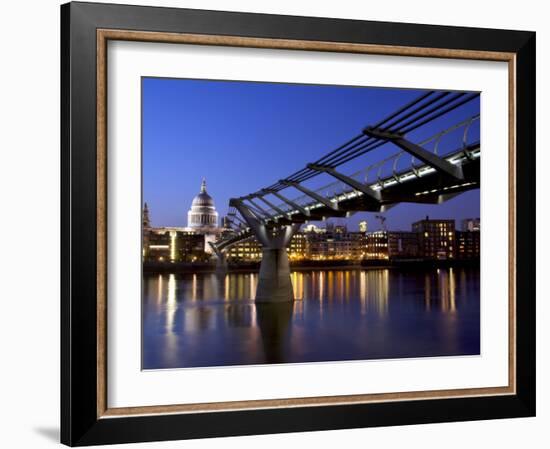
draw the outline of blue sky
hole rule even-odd
[[[192,199],[199,191],[202,177],[206,178],[209,192],[214,199],[220,216],[226,215],[229,198],[241,196],[258,190],[302,168],[356,135],[367,125],[374,123],[421,94],[423,90],[224,81],[151,78],[142,78],[143,148],[143,199],[148,203],[153,226],[184,226]],[[386,213],[388,227],[392,229],[410,229],[410,223],[426,216],[458,219],[479,216],[479,189],[463,194],[441,205],[400,204]],[[479,98],[410,134],[411,141],[419,141],[479,112]],[[396,148],[389,144],[340,168],[348,174],[396,152]],[[359,213],[346,220],[352,230],[365,218],[369,223],[369,229],[378,229],[378,224],[372,213]],[[461,139],[457,132],[440,145],[442,149],[459,147]],[[328,181],[320,177],[311,186]],[[472,139],[479,131],[472,126]]]

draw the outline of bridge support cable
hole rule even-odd
[[[256,198],[264,203],[270,207],[271,209],[284,217],[287,216],[287,212],[284,211],[272,203],[268,200],[264,198],[264,196],[257,195]]]
[[[398,119],[382,127],[378,126],[377,128],[385,131],[389,131],[396,126],[402,128],[419,119],[449,104],[463,96],[464,93],[451,94],[451,92],[442,92],[437,94],[427,102],[409,112]],[[411,119],[407,122],[403,123],[403,120]],[[442,102],[438,103],[440,100],[444,100]]]
[[[434,120],[471,101],[476,98],[481,94],[478,93],[474,93],[472,94],[463,96],[461,101],[451,104],[445,108],[434,111],[434,113],[423,120],[418,122],[422,117],[417,117],[410,126],[406,127],[406,129],[404,124],[398,132],[403,135],[408,133]],[[424,116],[428,114],[423,114]]]
[[[298,190],[317,201],[321,203],[328,208],[334,211],[338,211],[338,207],[335,203],[328,199],[311,190],[306,188],[298,183],[294,182],[290,182],[285,180],[280,180],[279,182],[284,185],[290,186]]]
[[[389,124],[384,125],[383,131],[404,135],[430,122],[478,97],[479,93],[470,94],[445,92],[441,93],[430,91],[394,113],[390,116],[398,117]],[[334,167],[343,164],[383,145],[385,142],[372,137],[363,140],[359,140],[351,147],[341,146],[342,150],[331,152],[314,163],[316,164]],[[305,168],[286,178],[291,181],[302,182],[316,176],[317,172]],[[398,118],[400,114],[426,99],[422,104]],[[380,130],[381,125],[390,120],[388,117],[372,127]],[[277,183],[271,188],[279,190],[285,187]],[[432,93],[436,96],[428,98]]]
[[[250,205],[246,205],[250,213],[254,215],[257,220],[262,221],[269,218],[269,217],[265,215],[254,207]]]
[[[241,229],[241,225],[235,221],[232,221],[234,220],[228,218],[227,220],[228,222],[228,228],[233,230],[233,231],[237,232]]]
[[[381,198],[380,192],[374,190],[370,187],[364,184],[359,182],[352,178],[341,173],[330,167],[320,165],[312,164],[308,164],[308,168],[320,172],[324,172],[339,180],[343,182],[354,189],[362,193],[371,199],[380,202]]]
[[[234,219],[240,222],[242,225],[247,226],[247,223],[242,218],[235,214],[231,214],[230,216],[229,214],[230,220]]]
[[[370,138],[359,139],[357,136],[324,156],[318,160],[314,164],[335,166],[338,165],[337,160],[351,156],[351,160],[356,157],[353,153],[364,149],[370,145],[378,143],[374,139]],[[380,126],[393,119],[429,97],[436,92],[429,91],[405,105],[386,118],[379,122],[376,126]],[[392,125],[397,124],[413,114],[424,109],[449,94],[448,92],[444,92],[436,95],[436,96],[415,109],[404,117],[397,118]],[[306,168],[301,170],[286,178],[291,181],[302,182],[316,175],[315,172]],[[283,188],[279,183],[271,187],[279,189]]]
[[[308,210],[277,192],[275,191],[271,191],[271,190],[267,192],[273,195],[290,206],[295,210],[299,211],[300,212],[305,216],[309,217],[311,214],[309,210]]]
[[[343,144],[320,159],[323,159],[333,154],[345,149],[353,148],[364,143],[367,139],[363,134],[359,134]],[[299,180],[300,177],[310,172],[306,167],[290,175],[287,179],[292,181]],[[267,189],[279,189],[279,190],[283,187],[279,183],[275,183]]]
[[[442,103],[436,105],[430,109],[421,113],[406,123],[399,126],[389,131],[384,127],[384,131],[402,135],[410,132],[429,122],[434,120],[468,102],[479,96],[478,92],[465,97],[464,94],[458,94]],[[338,158],[330,160],[329,163],[324,164],[333,167],[344,164],[352,160],[378,148],[386,143],[384,140],[380,140],[372,137],[370,140],[366,140],[363,145],[354,149],[353,153],[340,155]],[[302,180],[310,179],[310,175]],[[379,127],[373,126],[374,129],[380,129]]]
[[[267,219],[272,219],[273,217],[264,209],[255,203],[250,197],[246,197],[246,201],[252,206],[251,208],[253,212],[258,213],[262,215]]]
[[[387,127],[386,123],[400,115],[429,97],[437,91],[430,90],[425,93],[414,99],[397,110],[391,114],[374,125],[374,126],[378,128],[384,125]]]
[[[405,139],[402,135],[387,132],[369,127],[368,127],[363,130],[366,135],[371,136],[384,141],[389,141],[416,158],[435,169],[439,172],[459,180],[463,180],[464,176],[462,172],[462,168],[451,163],[445,159]]]
[[[363,139],[358,140],[350,146],[347,146],[340,151],[339,151],[332,156],[332,158],[336,157],[342,154],[346,154],[358,149],[362,148],[366,145],[372,142],[373,139],[366,137],[363,134]],[[315,173],[310,170],[306,168],[299,172],[286,178],[287,180],[297,182],[301,182],[308,179],[312,177],[311,174],[315,175]],[[318,164],[327,164],[324,161],[325,158],[322,158],[314,163]]]
[[[361,146],[362,149],[366,145],[373,143],[371,139],[366,139],[360,134],[331,151],[313,163],[319,165],[328,165],[331,160],[342,156]],[[376,124],[375,127],[380,127],[428,98],[436,92],[432,91],[428,91],[403,106]],[[287,180],[301,182],[315,175],[314,171],[304,168],[286,178]],[[281,186],[276,183],[269,188],[276,188],[280,190]],[[423,108],[429,104],[425,103],[422,107]]]

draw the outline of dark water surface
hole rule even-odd
[[[143,368],[148,369],[305,362],[480,354],[480,339],[479,268],[436,268],[425,270],[393,269],[343,270],[317,270],[291,273],[296,301],[285,305],[256,305],[253,300],[257,281],[257,273],[231,273],[221,277],[213,273],[146,275],[144,279],[143,312]]]

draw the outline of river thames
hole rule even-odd
[[[405,269],[401,268],[293,271],[291,275],[296,301],[284,305],[254,304],[258,273],[231,273],[221,276],[213,273],[145,275],[143,283],[142,316],[143,334],[142,369],[152,369],[355,360],[415,357],[474,355],[480,353],[480,277],[478,268],[453,268]]]

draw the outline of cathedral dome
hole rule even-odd
[[[205,189],[205,184],[202,188],[201,186],[201,192],[197,195],[195,197],[192,202],[192,208],[195,207],[214,207],[214,202],[212,198],[203,188]]]
[[[215,208],[214,201],[210,195],[206,192],[206,181],[203,179],[200,192],[195,197],[192,202],[191,208],[188,213],[188,227],[193,228],[216,228],[218,223],[218,214]]]

